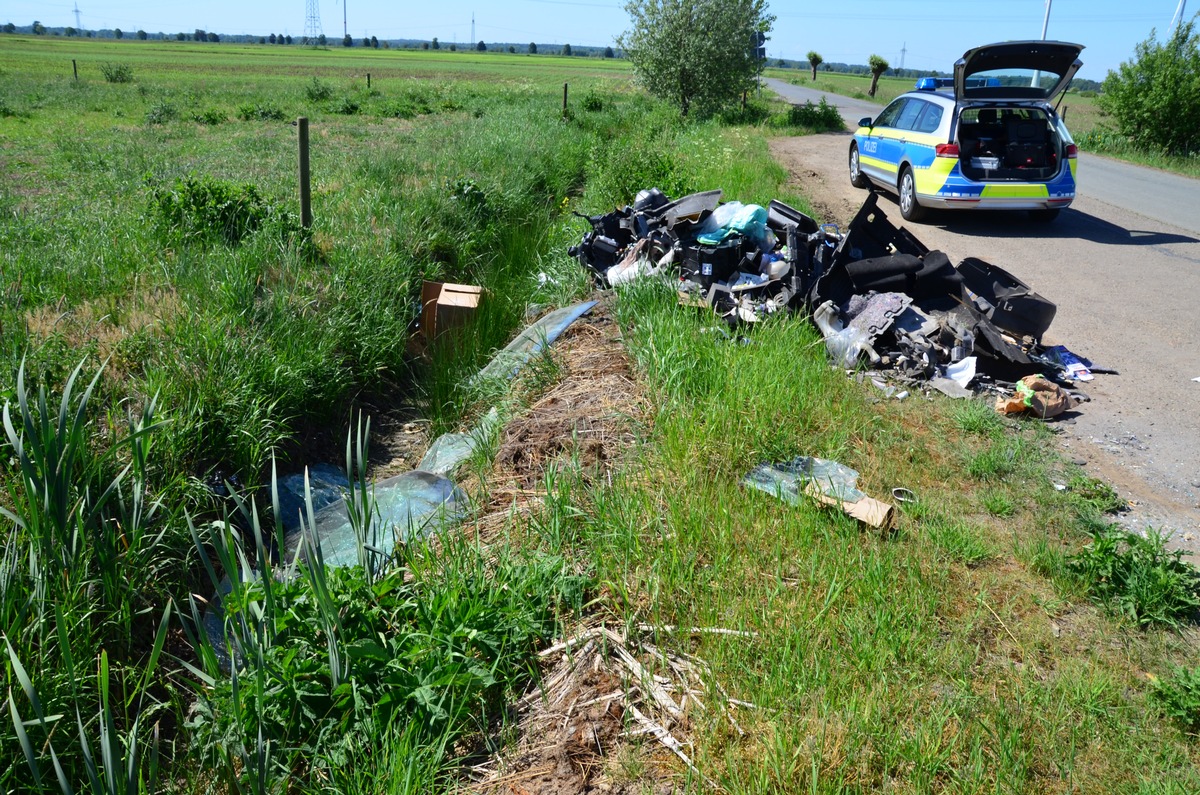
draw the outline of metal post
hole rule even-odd
[[[1180,0],[1169,30],[1173,34],[1174,32],[1183,21],[1185,12],[1186,0]]]
[[[299,157],[299,177],[301,216],[302,227],[307,230],[311,228],[312,220],[310,181],[309,140],[308,120],[305,116],[297,119],[298,133]]]

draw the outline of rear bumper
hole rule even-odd
[[[1053,197],[1045,196],[1038,197],[1030,196],[968,196],[926,195],[918,194],[918,201],[923,206],[934,208],[953,209],[1004,210],[1024,210],[1061,209],[1070,206],[1074,199],[1074,195]]]

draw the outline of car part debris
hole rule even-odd
[[[864,352],[872,367],[957,397],[993,389],[993,379],[1010,383],[1042,373],[1083,380],[1100,370],[1060,346],[1044,347],[1040,341],[1056,314],[1056,307],[1007,271],[973,256],[953,265],[946,253],[929,249],[910,232],[891,223],[872,191],[846,227],[821,222],[777,200],[764,207],[721,201],[721,190],[707,191],[672,200],[653,188],[640,192],[633,205],[587,219],[591,228],[571,250],[602,288],[649,275],[676,276],[681,304],[709,308],[730,325],[751,324],[779,311],[808,311],[825,339],[828,353],[839,367],[854,368]],[[963,374],[973,365],[974,379]]]

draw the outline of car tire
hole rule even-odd
[[[915,191],[915,179],[911,167],[903,166],[900,172],[897,189],[901,214],[906,221],[915,222],[921,221],[926,216],[926,209],[918,203]]]
[[[853,187],[861,189],[869,188],[869,179],[862,172],[861,167],[859,151],[856,143],[852,143],[850,147],[849,156],[849,163],[850,181]]]
[[[1049,209],[1029,210],[1029,216],[1032,221],[1043,223],[1048,223],[1054,221],[1059,215],[1062,209],[1058,208],[1051,208]]]

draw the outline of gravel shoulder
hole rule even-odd
[[[1057,316],[1046,338],[1121,374],[1101,375],[1082,387],[1093,398],[1069,418],[1058,423],[1064,453],[1093,475],[1112,484],[1133,506],[1119,520],[1130,529],[1142,531],[1150,527],[1174,532],[1174,545],[1200,553],[1200,384],[1191,379],[1200,377],[1200,318],[1196,312],[1200,289],[1200,240],[1191,232],[1087,196],[1085,188],[1081,197],[1052,224],[1034,224],[1022,213],[981,212],[935,213],[927,223],[906,226],[929,247],[945,251],[954,262],[974,255],[1007,269],[1058,306]],[[867,195],[849,184],[846,161],[851,135],[842,133],[773,140],[772,152],[824,220],[847,223]],[[894,198],[884,194],[879,206],[898,225],[903,224]],[[1086,163],[1081,166],[1081,184],[1087,185]]]

